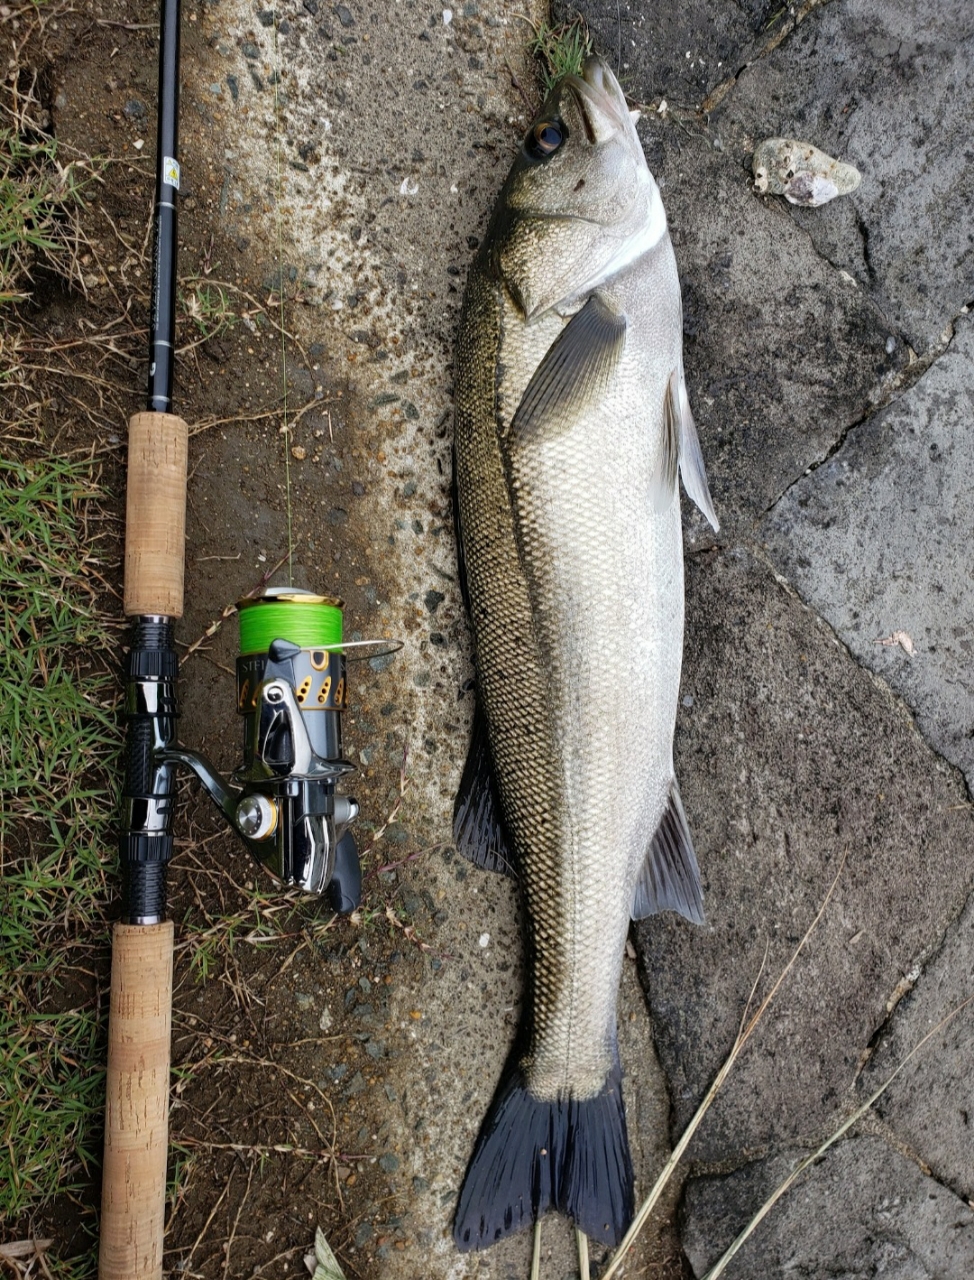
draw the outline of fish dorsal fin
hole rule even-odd
[[[688,825],[675,778],[672,783],[667,807],[650,845],[636,885],[631,914],[635,920],[666,910],[676,911],[695,923],[704,923],[703,906],[699,872]]]
[[[679,467],[685,491],[716,531],[720,528],[712,503],[700,446],[686,390],[682,364],[676,367],[671,374],[667,390],[664,421],[672,420],[677,444]]]
[[[502,821],[500,803],[493,771],[486,717],[479,703],[475,709],[469,751],[454,806],[453,835],[458,852],[480,867],[517,878],[517,868]]]
[[[524,441],[544,429],[545,433],[567,426],[588,403],[596,402],[604,393],[625,347],[627,326],[626,317],[612,310],[594,293],[582,308],[572,318],[549,349],[530,380],[511,423],[511,433],[515,441]]]

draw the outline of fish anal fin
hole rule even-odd
[[[682,363],[672,371],[667,388],[665,420],[672,419],[676,429],[679,467],[685,490],[690,498],[709,522],[715,531],[719,531],[719,523],[714,510],[699,441],[686,390]]]
[[[634,921],[665,910],[673,910],[695,923],[704,923],[702,892],[698,867],[688,825],[675,778],[672,783],[667,807],[652,840],[636,884],[631,914]]]
[[[611,1246],[618,1245],[633,1215],[633,1176],[618,1065],[614,1067],[600,1093],[583,1101],[570,1096],[548,1101],[533,1096],[515,1054],[509,1060],[477,1140],[459,1196],[453,1226],[454,1241],[461,1252],[486,1248],[502,1238],[526,1228],[551,1208],[567,1215],[589,1238]]]
[[[491,756],[486,717],[479,703],[475,708],[470,746],[454,807],[453,835],[458,852],[480,867],[517,878],[517,868],[504,827]]]
[[[626,317],[614,311],[594,293],[581,309],[572,317],[541,361],[525,390],[511,423],[511,436],[515,442],[523,442],[539,432],[556,432],[569,426],[587,405],[597,403],[604,393],[625,347],[627,327]]]

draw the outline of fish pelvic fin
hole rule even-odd
[[[540,433],[556,432],[570,425],[586,406],[597,403],[604,393],[625,347],[627,324],[625,316],[613,311],[597,294],[593,294],[581,309],[568,322],[539,364],[525,390],[511,423],[511,435],[516,442],[524,441]]]
[[[672,783],[667,807],[651,843],[637,881],[631,913],[632,919],[638,920],[665,910],[674,910],[696,924],[704,923],[702,888],[692,840],[675,778]]]
[[[601,1091],[592,1098],[543,1101],[531,1095],[516,1055],[508,1063],[478,1137],[459,1196],[453,1227],[454,1242],[461,1252],[483,1249],[528,1226],[552,1208],[568,1216],[589,1238],[610,1246],[619,1244],[634,1214],[633,1176],[622,1096],[620,1067],[615,1064]]]
[[[500,802],[493,770],[486,716],[479,701],[475,708],[469,751],[454,806],[453,831],[457,851],[479,867],[517,878],[517,866],[502,820]]]
[[[666,426],[664,437],[664,463],[667,458],[667,449],[675,445],[678,455],[679,469],[687,494],[712,526],[715,531],[719,531],[719,523],[714,510],[699,441],[687,394],[682,363],[671,372],[667,389],[664,419]],[[675,481],[676,458],[672,462],[672,476]]]

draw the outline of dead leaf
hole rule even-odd
[[[910,635],[906,632],[902,630],[897,630],[887,637],[877,638],[874,642],[885,646],[899,645],[910,657],[914,657],[915,649],[914,644]]]
[[[316,1230],[314,1253],[305,1258],[305,1262],[309,1269],[313,1271],[312,1280],[345,1280],[344,1274],[328,1243],[322,1230],[319,1226]]]

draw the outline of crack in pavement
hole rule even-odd
[[[760,50],[735,73],[725,79],[710,92],[699,107],[700,114],[708,114],[724,101],[728,94],[732,91],[741,75],[751,66],[755,65],[773,52],[814,12],[838,0],[808,0],[790,19],[786,19],[782,26]]]
[[[866,1133],[882,1141],[892,1149],[917,1166],[925,1177],[946,1192],[966,1204],[970,1204],[963,1188],[956,1187],[935,1172],[916,1148],[906,1141],[892,1124],[875,1109],[883,1099],[878,1100],[856,1124],[850,1136],[854,1136],[858,1133]]]
[[[880,399],[847,425],[825,453],[811,463],[782,490],[755,518],[756,522],[764,520],[772,513],[800,482],[826,464],[841,450],[851,433],[894,404],[915,387],[930,370],[950,349],[955,339],[957,321],[974,308],[974,302],[964,306],[945,326],[942,343],[921,356],[909,349],[914,359],[890,381]],[[824,255],[818,254],[829,265],[835,267]],[[881,382],[876,389],[882,389]]]
[[[856,228],[862,245],[863,261],[869,281],[875,284],[878,278],[876,270],[871,260],[870,245],[870,231],[858,208],[854,208]]]

